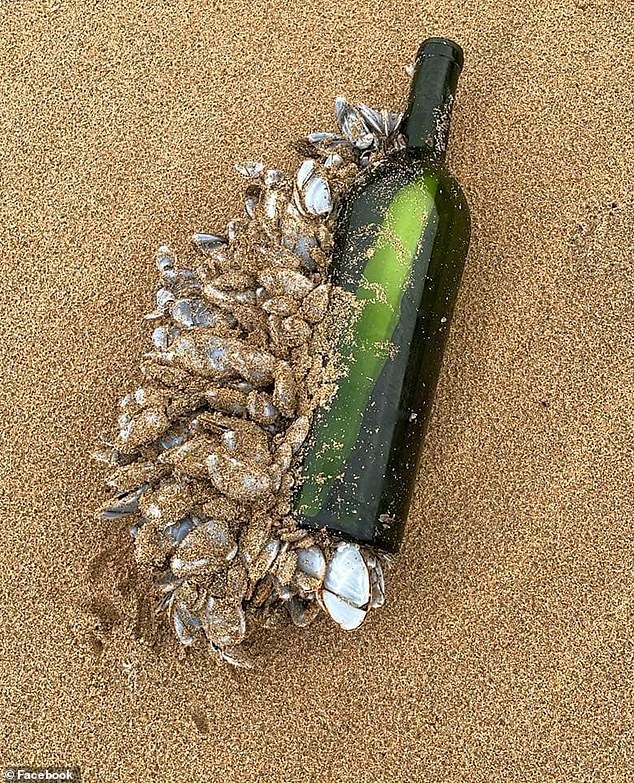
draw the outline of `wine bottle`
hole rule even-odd
[[[470,211],[460,186],[445,166],[451,114],[464,55],[457,44],[442,37],[425,40],[418,50],[408,103],[400,128],[407,145],[362,171],[341,201],[336,218],[331,276],[333,284],[354,295],[360,312],[334,350],[345,371],[331,402],[316,413],[303,458],[303,475],[294,500],[295,512],[302,527],[325,529],[345,539],[389,552],[398,551],[417,473],[418,454],[430,411],[470,237]]]

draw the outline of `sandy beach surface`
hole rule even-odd
[[[80,764],[84,781],[239,781],[598,782],[633,780],[634,416],[634,80],[632,73],[634,6],[626,0],[459,0],[361,4],[343,0],[201,3],[116,0],[106,4],[7,0],[0,9],[1,512],[0,765]],[[178,644],[137,607],[131,543],[124,526],[95,521],[94,509],[105,499],[103,468],[89,457],[101,431],[112,428],[118,397],[138,384],[138,361],[149,340],[142,317],[152,304],[154,249],[163,242],[184,253],[194,230],[219,228],[241,212],[242,182],[232,164],[250,157],[290,169],[298,159],[290,143],[313,129],[334,129],[334,96],[394,109],[403,108],[409,81],[403,69],[424,37],[441,34],[456,38],[467,53],[451,138],[451,164],[472,204],[473,238],[402,553],[388,575],[388,602],[355,634],[345,634],[325,620],[305,631],[282,631],[256,643],[256,667],[249,673],[221,668],[202,650],[179,656]]]

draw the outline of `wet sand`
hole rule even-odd
[[[0,10],[0,179],[2,429],[0,764],[80,763],[86,780],[365,781],[623,781],[634,778],[632,715],[634,548],[633,544],[634,258],[634,79],[630,76],[634,7],[625,2],[457,2],[382,6],[310,1],[297,10],[275,0],[257,20],[255,7],[115,2],[100,12],[62,1],[7,3]],[[355,634],[344,634],[325,621],[306,631],[284,631],[256,641],[256,668],[247,674],[220,667],[201,650],[181,657],[175,642],[138,607],[130,541],[124,527],[95,521],[94,510],[105,496],[103,468],[88,458],[101,431],[112,428],[118,397],[138,383],[138,359],[147,347],[146,313],[155,281],[153,254],[162,241],[185,254],[192,231],[219,228],[240,212],[243,182],[231,166],[247,157],[290,168],[297,160],[290,142],[312,130],[332,128],[334,95],[396,109],[403,107],[409,81],[403,70],[424,36],[450,34],[467,53],[451,141],[451,164],[470,197],[473,238],[402,554],[388,576],[388,603]]]

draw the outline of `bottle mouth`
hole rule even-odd
[[[427,39],[421,43],[417,52],[416,59],[417,61],[423,57],[436,56],[446,57],[454,62],[461,70],[464,63],[464,54],[462,48],[455,42],[450,39],[441,37],[433,37]]]

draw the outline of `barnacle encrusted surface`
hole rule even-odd
[[[106,483],[116,493],[100,510],[104,520],[129,516],[137,563],[157,587],[159,611],[165,611],[180,641],[187,646],[202,638],[218,656],[234,664],[246,663],[239,645],[255,625],[287,618],[305,627],[325,608],[344,627],[356,627],[370,608],[382,605],[384,588],[379,554],[298,526],[292,513],[292,493],[301,477],[301,454],[316,406],[327,404],[337,381],[336,332],[349,318],[350,295],[330,285],[328,275],[333,243],[332,234],[338,201],[357,173],[403,143],[398,130],[400,115],[336,99],[337,133],[313,133],[296,145],[304,155],[294,175],[251,161],[235,167],[246,179],[244,216],[229,223],[224,234],[194,234],[195,262],[182,267],[166,245],[157,252],[159,279],[155,310],[145,317],[152,322],[152,350],[142,358],[140,386],[120,400],[121,412],[114,437],[106,437],[100,457],[114,470]],[[354,584],[342,584],[340,576],[352,567],[359,578]]]

